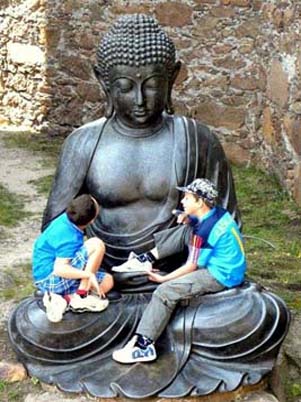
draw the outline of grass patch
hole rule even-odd
[[[0,398],[1,402],[23,402],[26,395],[33,392],[42,391],[41,385],[39,382],[35,383],[30,379],[20,382],[16,382],[10,383],[4,380],[0,380]]]
[[[233,167],[234,178],[236,185],[237,195],[243,221],[243,232],[246,237],[246,250],[248,262],[248,277],[280,295],[286,302],[291,309],[301,310],[300,294],[301,286],[301,210],[282,188],[276,178],[252,167],[250,168]]]
[[[51,188],[51,186],[53,179],[53,175],[50,175],[39,178],[40,179],[30,181],[30,183],[34,185],[36,187],[38,194],[46,195],[46,197],[49,193]]]
[[[24,211],[24,199],[18,195],[18,196],[8,191],[4,186],[0,184],[0,225],[4,226],[11,227],[17,224],[19,220],[23,219],[31,214],[28,212]]]
[[[289,391],[289,396],[296,398],[296,397],[300,397],[301,395],[301,384],[294,383],[292,384],[291,385]]]
[[[63,142],[64,138],[58,137],[48,137],[42,134],[33,133],[29,132],[6,132],[4,137],[5,145],[10,148],[22,148],[30,150],[42,154],[46,157],[50,159],[56,159],[60,151],[61,146]]]
[[[6,269],[5,274],[9,276],[13,285],[7,285],[1,292],[1,297],[6,300],[15,300],[18,302],[23,299],[27,297],[32,295],[35,289],[32,278],[32,269],[30,263],[20,265],[16,266],[13,270],[9,269]]]
[[[17,384],[10,383],[3,380],[0,380],[0,395],[1,401],[6,402],[17,401],[21,401],[22,393],[21,389],[20,391],[20,386]]]

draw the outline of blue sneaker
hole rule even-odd
[[[137,346],[135,346],[137,338],[135,335],[123,348],[118,350],[114,351],[112,356],[114,360],[120,363],[125,363],[147,362],[154,361],[157,357],[156,351],[153,343],[149,345],[144,349]]]

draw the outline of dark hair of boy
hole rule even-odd
[[[196,194],[192,193],[192,194],[194,197],[196,201],[200,199],[201,198],[204,203],[207,207],[211,209],[215,207],[216,205],[216,201],[214,200],[215,201],[210,201],[204,198],[200,197]]]
[[[78,226],[85,226],[95,218],[97,211],[97,205],[95,200],[88,194],[84,194],[72,200],[66,210],[66,213],[70,221],[74,224]]]

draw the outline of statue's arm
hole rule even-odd
[[[234,182],[230,165],[227,159],[223,149],[217,137],[206,126],[199,124],[191,125],[191,133],[195,128],[197,152],[193,150],[190,152],[196,152],[197,154],[194,170],[196,173],[195,177],[191,178],[191,182],[195,178],[207,178],[216,184],[219,191],[218,204],[229,211],[241,228],[241,221],[236,196]],[[190,229],[185,225],[178,225],[178,226],[163,230],[154,234],[154,240],[157,253],[160,258],[164,258],[180,252],[188,245],[190,236]]]
[[[73,198],[79,194],[84,192],[84,188],[87,171],[93,151],[93,147],[97,141],[97,133],[92,129],[78,129],[68,136],[63,145],[47,204],[44,212],[42,224],[42,230],[44,230],[51,221],[62,213]]]

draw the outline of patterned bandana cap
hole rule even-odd
[[[209,201],[210,202],[214,202],[218,195],[218,192],[215,186],[212,182],[207,179],[202,178],[200,179],[196,179],[190,184],[185,187],[176,187],[179,191],[195,194],[200,197]]]

